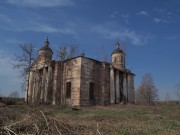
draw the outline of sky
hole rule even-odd
[[[136,74],[135,79],[135,88],[137,89],[141,82],[142,76],[147,73],[151,74],[154,80],[154,84],[158,88],[160,100],[164,100],[168,93],[171,99],[177,99],[176,94],[175,84],[180,83],[180,52],[180,0],[174,0],[109,0],[1,0],[0,3],[0,81],[0,95],[8,96],[11,92],[16,90],[20,92],[22,96],[21,87],[23,81],[19,76],[20,72],[18,70],[14,70],[12,65],[15,55],[20,55],[19,44],[32,43],[36,46],[37,50],[42,47],[48,35],[50,46],[54,51],[61,45],[66,43],[70,44],[74,42],[78,44],[80,51],[85,53],[85,56],[96,59],[101,59],[102,53],[101,47],[110,58],[111,54],[115,47],[116,41],[118,40],[121,48],[123,43],[125,45],[126,59],[126,67]]]

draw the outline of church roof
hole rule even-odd
[[[113,54],[123,53],[123,51],[121,49],[117,48],[113,51],[112,55]]]
[[[50,49],[49,44],[48,37],[47,39],[44,43],[44,45],[41,49],[40,47],[40,50],[48,50],[52,52],[51,47]]]
[[[120,45],[118,41],[116,43],[116,47],[114,51],[111,53],[114,54],[124,53],[123,50],[120,49]]]

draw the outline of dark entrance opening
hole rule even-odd
[[[93,104],[94,104],[94,98],[95,100],[94,95],[94,88],[95,84],[91,82],[89,85],[89,95],[90,103]]]
[[[71,82],[67,82],[66,85],[66,98],[71,98]]]

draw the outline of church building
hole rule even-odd
[[[58,61],[52,60],[53,53],[49,45],[48,38],[47,40],[42,48],[40,48],[38,55],[36,59],[30,68],[30,72],[27,77],[26,94],[26,98],[29,104],[48,104],[66,106],[79,106],[96,105],[100,105],[117,104],[123,102],[135,102],[134,77],[135,75],[131,71],[126,68],[125,61],[125,52],[121,49],[118,40],[117,42],[111,56],[112,56],[112,63],[103,62],[90,58],[86,57],[82,55],[62,61]]]

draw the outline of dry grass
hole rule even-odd
[[[88,107],[84,107],[79,110],[73,110],[69,108],[64,109],[57,107],[47,106],[33,107],[22,105],[17,106],[8,106],[0,108],[0,134],[5,135],[27,134],[48,135],[60,135],[73,134],[77,135],[81,134],[94,135],[94,134],[101,135],[117,134],[124,135],[152,135],[156,134],[165,135],[180,135],[180,105],[147,106],[125,105],[102,106]]]

